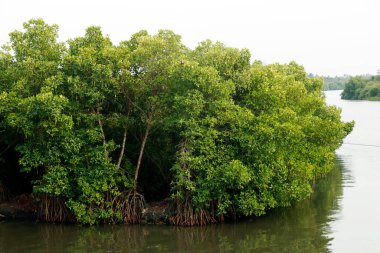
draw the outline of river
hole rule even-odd
[[[380,204],[379,200],[380,186],[380,134],[380,102],[352,101],[344,101],[339,98],[339,91],[327,91],[326,96],[328,103],[342,108],[342,116],[345,121],[356,120],[356,125],[353,132],[344,140],[345,144],[337,150],[336,167],[324,178],[316,184],[314,194],[309,198],[288,208],[281,208],[270,211],[267,215],[238,222],[190,228],[152,225],[123,225],[84,227],[73,225],[42,224],[28,221],[5,221],[0,224],[0,253],[17,252],[89,252],[93,253],[100,252],[209,252],[268,252],[293,252],[340,252],[344,253],[355,252],[380,252],[380,242],[378,232],[380,225]]]

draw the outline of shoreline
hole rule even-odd
[[[29,194],[21,194],[7,201],[0,203],[0,220],[39,220],[39,215],[38,211],[39,207],[39,203]],[[165,224],[170,224],[169,219],[173,215],[170,199],[163,199],[165,200],[147,203],[145,208],[142,213],[142,218],[140,224],[154,224],[158,225]]]

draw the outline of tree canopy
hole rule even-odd
[[[250,52],[246,49],[230,48],[219,42],[203,41],[194,49],[190,49],[181,43],[181,37],[171,31],[161,30],[154,36],[142,30],[116,46],[98,27],[89,27],[83,36],[62,43],[58,41],[58,26],[46,24],[42,19],[25,22],[23,31],[16,31],[10,34],[10,41],[0,52],[0,154],[3,161],[14,159],[23,172],[33,174],[33,194],[42,202],[41,217],[48,221],[74,221],[85,224],[125,222],[129,223],[138,222],[146,199],[155,201],[169,196],[175,203],[171,222],[180,225],[198,225],[238,216],[261,215],[271,208],[289,205],[308,196],[312,191],[313,182],[330,171],[334,164],[334,151],[353,127],[353,123],[342,123],[339,108],[326,105],[323,93],[323,82],[321,78],[310,78],[301,66],[295,63],[263,65],[259,60],[252,63]],[[3,163],[0,175],[16,168]],[[17,156],[9,156],[11,149]]]

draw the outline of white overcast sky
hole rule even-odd
[[[0,0],[0,44],[7,42],[9,32],[22,29],[22,23],[32,18],[42,18],[50,24],[58,24],[60,28],[60,41],[83,35],[86,27],[94,25],[101,26],[103,30],[115,43],[129,39],[130,35],[142,29],[147,29],[152,35],[160,29],[170,29],[182,36],[183,43],[192,48],[205,39],[219,40],[228,46],[242,48],[250,48],[253,60],[260,60],[266,63],[286,63],[293,60],[303,65],[309,73],[324,75],[363,74],[367,73],[374,74],[380,67],[380,0],[224,0],[108,0],[104,1],[94,0]]]

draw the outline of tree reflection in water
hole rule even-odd
[[[343,162],[337,157],[337,167],[315,185],[315,192],[310,198],[291,207],[272,210],[267,215],[235,223],[230,223],[200,227],[180,227],[149,225],[128,225],[106,226],[83,227],[71,225],[43,224],[28,222],[18,222],[8,221],[0,224],[0,252],[89,252],[93,253],[102,252],[235,252],[330,252],[328,244],[331,240],[329,223],[335,219],[336,215],[340,210],[339,204],[343,191],[343,174],[346,178],[349,173],[344,167]]]

